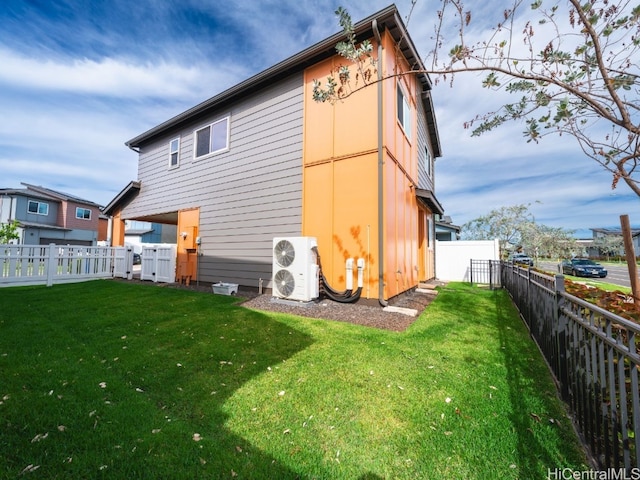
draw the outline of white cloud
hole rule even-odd
[[[103,95],[124,98],[152,97],[189,99],[201,98],[204,94],[211,95],[212,86],[220,91],[234,84],[243,69],[228,64],[214,68],[210,65],[186,66],[179,64],[142,62],[135,64],[130,61],[125,61],[107,57],[97,61],[86,58],[66,59],[46,59],[25,57],[14,51],[0,48],[0,63],[3,67],[0,71],[0,83],[12,88],[38,91],[71,92],[75,94]]]
[[[80,32],[61,22],[51,26],[49,18],[39,17],[36,24],[39,39],[53,28],[59,38],[67,37],[76,49],[72,52],[55,43],[21,45],[17,41],[0,48],[0,101],[3,110],[0,119],[0,155],[1,187],[19,187],[22,181],[54,188],[105,204],[131,180],[137,178],[137,155],[126,148],[123,142],[340,30],[334,9],[344,3],[355,22],[390,4],[387,0],[373,0],[367,3],[310,0],[213,3],[186,0],[180,7],[161,5],[152,13],[153,31],[129,39],[126,28],[114,28],[113,21],[98,32],[91,22],[82,22]],[[528,203],[539,222],[576,229],[617,224],[619,213],[632,213],[638,201],[623,184],[611,197],[610,176],[582,154],[572,138],[546,137],[538,144],[526,144],[521,125],[509,125],[475,139],[462,125],[475,116],[498,108],[508,97],[505,92],[491,92],[480,87],[481,75],[457,75],[453,89],[442,83],[435,88],[434,100],[444,156],[436,162],[436,195],[457,225],[504,206]],[[416,5],[408,28],[420,54],[428,53],[437,7],[421,0]],[[147,14],[148,5],[114,3],[121,15],[131,16],[132,24]],[[491,2],[473,4],[474,24],[485,28],[480,19],[489,13],[502,14]],[[187,9],[197,25],[172,23],[186,20],[175,13]],[[398,0],[402,20],[409,12],[411,0]],[[480,28],[469,33],[481,39],[489,31]]]

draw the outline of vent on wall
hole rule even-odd
[[[310,301],[317,298],[319,294],[319,269],[317,263],[317,254],[314,247],[317,247],[317,240],[313,237],[275,237],[273,241],[273,297],[299,301]]]

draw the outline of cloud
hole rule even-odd
[[[73,1],[43,2],[11,2],[0,13],[3,28],[0,33],[0,103],[0,146],[1,187],[19,187],[21,181],[46,186],[106,204],[131,180],[137,178],[137,155],[124,146],[124,142],[340,30],[334,9],[345,4],[355,22],[389,5],[388,0],[373,0],[369,2],[304,0],[262,0],[254,2],[203,2],[196,0],[177,2],[90,2],[85,10],[76,8]],[[461,224],[502,206],[529,203],[536,218],[543,223],[570,228],[616,225],[619,213],[629,213],[638,200],[622,185],[611,196],[610,175],[584,156],[571,138],[546,137],[538,144],[527,144],[522,135],[523,125],[512,124],[473,139],[463,125],[475,116],[496,109],[510,98],[504,91],[493,92],[482,88],[480,74],[458,75],[451,89],[445,82],[435,88],[434,101],[444,156],[436,161],[436,195],[455,223]],[[417,1],[408,27],[419,53],[427,55],[437,14],[433,4]],[[468,32],[478,39],[490,34],[489,14],[500,16],[503,12],[487,1],[473,5],[473,29]],[[397,1],[403,21],[411,9],[411,0]]]
[[[221,89],[231,86],[238,77],[238,69],[231,65],[214,68],[210,66],[187,67],[179,64],[170,64],[165,62],[136,64],[106,57],[98,61],[83,58],[64,61],[60,60],[29,58],[7,49],[0,49],[0,63],[4,66],[0,71],[0,83],[11,89],[62,92],[72,92],[76,94],[108,96],[122,98],[154,97],[187,99],[201,96],[210,90],[212,84]]]

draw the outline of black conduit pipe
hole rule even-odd
[[[320,293],[322,293],[331,300],[341,303],[353,303],[360,299],[362,287],[358,288],[354,294],[351,290],[345,290],[341,292],[336,290],[331,287],[322,272],[322,268],[320,256],[317,247],[313,247],[317,257],[319,271],[320,287]]]

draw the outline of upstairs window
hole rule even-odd
[[[398,121],[403,129],[405,134],[407,138],[411,139],[411,110],[406,96],[401,87],[399,83],[397,86],[397,115]]]
[[[222,152],[229,149],[229,117],[226,117],[195,131],[195,159],[211,154]]]
[[[169,160],[170,160],[169,164],[170,168],[178,167],[179,163],[179,158],[180,138],[176,138],[171,141],[169,145]]]
[[[91,210],[86,208],[77,207],[76,210],[76,217],[77,219],[81,219],[90,220],[91,218]]]
[[[41,202],[29,200],[28,203],[28,212],[40,215],[48,215],[48,211],[49,207],[48,203]]]
[[[429,147],[425,147],[425,169],[429,178],[433,177],[432,176],[432,157],[428,148]]]

